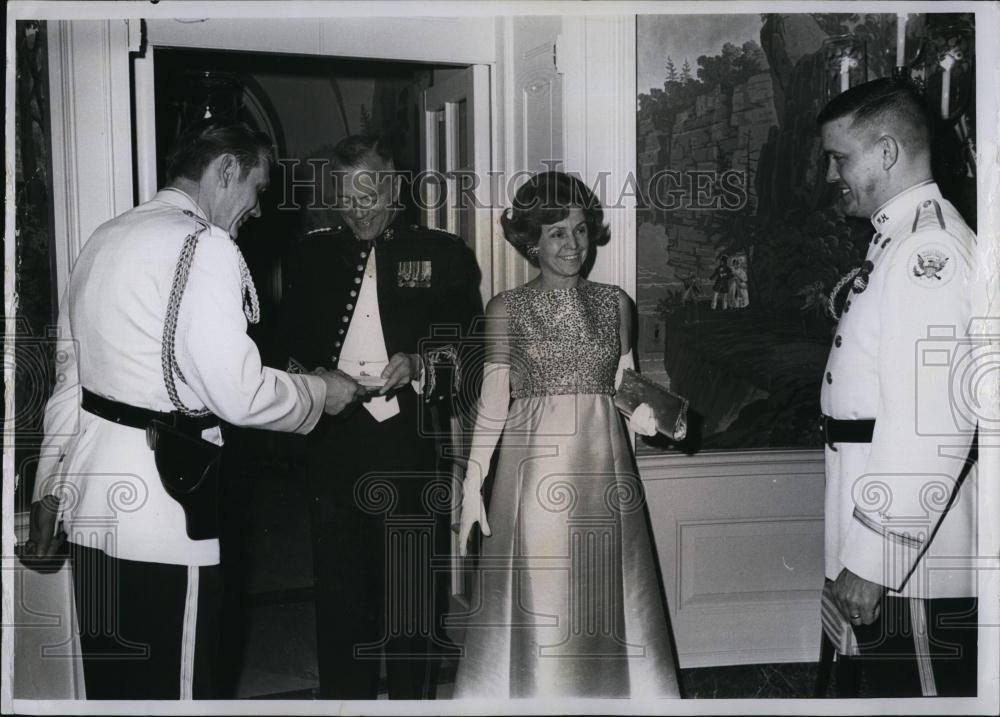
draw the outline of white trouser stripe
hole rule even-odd
[[[909,602],[914,645],[914,650],[920,678],[923,696],[928,697],[937,696],[936,684],[934,676],[930,653],[926,609],[926,604],[925,600],[910,597]]]
[[[196,631],[198,614],[199,566],[188,566],[187,585],[182,631],[180,678],[180,691],[179,698],[183,700],[193,700],[193,682],[196,639]]]

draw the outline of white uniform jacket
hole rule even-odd
[[[931,180],[902,192],[874,213],[875,231],[862,273],[847,294],[823,379],[821,399],[822,413],[837,419],[876,419],[872,443],[839,443],[826,447],[825,575],[834,580],[843,568],[890,589],[890,594],[922,598],[975,596],[975,575],[969,560],[976,547],[976,476],[974,470],[958,485],[975,427],[975,418],[963,400],[968,395],[970,344],[968,337],[975,235]]]
[[[207,221],[203,212],[185,192],[166,188],[143,204],[101,225],[85,244],[71,274],[70,283],[60,310],[56,388],[45,409],[45,437],[36,476],[34,499],[50,493],[61,497],[60,511],[70,540],[123,559],[185,565],[213,565],[219,561],[218,540],[193,541],[186,536],[183,508],[163,490],[144,430],[121,426],[80,409],[80,387],[115,401],[164,412],[174,411],[165,386],[161,364],[161,345],[167,302],[183,241]],[[235,425],[305,433],[312,429],[323,412],[326,388],[317,376],[294,375],[262,366],[256,346],[247,335],[237,249],[227,232],[211,224],[201,233],[181,303],[176,330],[176,357],[186,382],[175,381],[183,403],[191,409],[207,408],[220,418]],[[203,438],[222,444],[218,427],[204,431]]]

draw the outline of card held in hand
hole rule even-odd
[[[646,403],[652,408],[658,432],[675,441],[684,440],[687,430],[687,416],[688,400],[671,392],[664,387],[642,376],[633,370],[625,368],[621,383],[615,395],[615,406],[629,417],[640,403]]]

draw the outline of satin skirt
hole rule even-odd
[[[464,626],[464,654],[459,663],[454,696],[459,698],[580,697],[680,697],[666,602],[658,572],[645,501],[624,426],[610,396],[570,394],[513,400],[505,429],[489,507],[492,537],[483,539],[478,571],[473,575],[469,612],[449,621]]]

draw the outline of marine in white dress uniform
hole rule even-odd
[[[844,279],[831,296],[841,313],[823,378],[821,400],[826,436],[826,576],[836,604],[852,626],[871,696],[970,695],[976,690],[976,574],[968,563],[976,548],[976,471],[968,460],[976,425],[963,409],[958,370],[968,361],[972,259],[976,237],[931,179],[927,132],[918,98],[910,89],[882,80],[855,87],[834,100],[819,117],[828,165],[827,181],[835,184],[848,215],[870,217],[875,230],[863,265]]]
[[[211,443],[221,444],[219,419],[238,425],[301,433],[310,431],[334,399],[336,389],[328,377],[292,375],[265,367],[246,331],[245,300],[253,294],[252,281],[232,236],[246,219],[260,215],[257,194],[267,185],[270,149],[266,138],[240,125],[197,125],[178,145],[189,150],[179,176],[151,199],[100,226],[85,244],[72,272],[58,322],[63,345],[56,388],[46,407],[44,441],[34,489],[33,514],[55,497],[71,549],[87,699],[170,699],[214,696],[212,677],[221,588],[218,539],[192,539],[187,532],[184,508],[164,490],[144,428],[153,418],[172,419]],[[160,363],[167,304],[183,244],[192,234],[198,238],[175,324],[176,363],[184,378],[175,382],[183,406],[211,411],[205,418],[177,418]],[[34,532],[32,541],[47,544],[49,536]],[[182,174],[193,166],[194,178]]]

